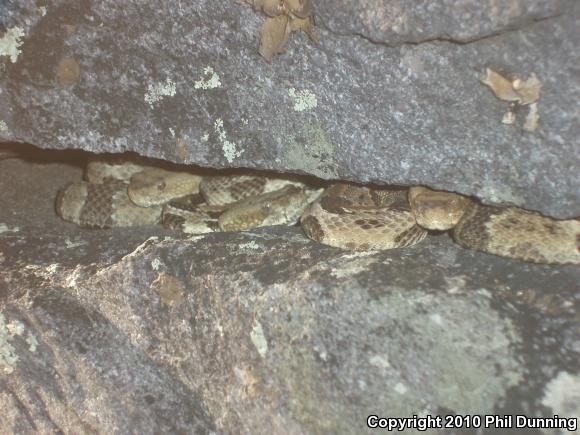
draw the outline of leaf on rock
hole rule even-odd
[[[520,98],[520,104],[525,105],[530,104],[535,102],[539,99],[539,95],[542,84],[538,78],[535,73],[532,73],[528,79],[524,81],[519,78],[513,81],[512,85],[515,91]]]
[[[513,88],[512,82],[503,76],[487,67],[485,77],[481,79],[481,82],[486,85],[489,86],[497,98],[506,101],[519,101],[520,97]]]
[[[314,41],[319,42],[314,32],[314,23],[312,15],[313,10],[311,0],[235,0],[239,3],[244,3],[250,5],[256,10],[265,13],[268,17],[260,29],[260,45],[259,52],[269,63],[278,54],[283,53],[286,49],[286,45],[292,32],[302,30]]]
[[[510,102],[510,106],[507,112],[503,115],[502,123],[507,124],[514,124],[516,118],[515,109],[518,106],[529,106],[529,110],[523,128],[526,131],[534,132],[538,127],[539,121],[539,116],[537,102],[540,96],[540,91],[542,84],[534,72],[526,81],[516,76],[511,80],[488,68],[487,68],[485,77],[480,81],[491,88],[497,98]]]
[[[290,35],[290,29],[288,24],[289,20],[288,15],[279,15],[277,16],[267,18],[265,22],[260,29],[261,39],[259,51],[262,56],[269,62],[273,59],[274,56],[285,51],[285,47]]]
[[[490,87],[498,99],[506,101],[515,101],[522,105],[527,105],[535,102],[539,99],[539,95],[542,84],[534,72],[525,81],[516,76],[512,81],[487,67],[485,77],[480,81],[484,84]]]
[[[310,0],[285,0],[285,4],[290,13],[298,17],[302,18],[306,18],[312,15],[313,12],[312,3]]]
[[[290,32],[300,30],[304,31],[310,38],[313,42],[318,42],[318,39],[314,32],[314,27],[312,17],[301,18],[297,17],[293,17],[289,23],[290,28]]]
[[[253,6],[255,10],[261,11],[271,17],[277,16],[285,12],[284,0],[253,0]]]

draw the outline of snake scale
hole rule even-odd
[[[486,205],[462,195],[415,186],[408,188],[375,188],[346,183],[335,183],[325,189],[309,186],[292,178],[247,175],[207,176],[147,166],[131,162],[113,162],[96,160],[86,166],[85,181],[68,184],[59,192],[56,203],[57,214],[63,219],[85,227],[102,228],[159,224],[191,234],[219,231],[237,231],[272,225],[292,225],[299,221],[306,235],[317,242],[344,249],[361,250],[380,250],[406,247],[419,243],[432,231],[450,231],[455,242],[464,247],[488,253],[535,263],[558,264],[580,264],[580,219],[559,220],[513,206],[502,207]]]

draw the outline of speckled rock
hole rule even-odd
[[[382,0],[366,0],[362,2],[355,0],[316,0],[319,22],[335,34],[358,35],[376,43],[381,43],[389,46],[438,40],[461,44],[520,29],[534,22],[553,18],[562,14],[571,7],[573,2],[569,0],[513,0],[503,1],[485,0],[478,2],[470,0],[442,0],[426,2],[414,0],[399,0],[386,2]]]
[[[85,231],[55,218],[52,199],[59,185],[79,177],[81,169],[50,159],[31,164],[12,159],[0,161],[0,205],[0,212],[0,433],[65,432],[287,434],[350,434],[373,433],[365,427],[367,415],[409,417],[415,414],[509,414],[578,416],[580,341],[580,268],[572,266],[551,267],[521,263],[462,249],[444,235],[404,250],[358,254],[316,244],[303,236],[299,228],[267,228],[244,233],[217,233],[189,238],[155,227]],[[67,160],[75,162],[79,154],[71,154]],[[455,433],[447,430],[426,433]]]
[[[557,217],[580,216],[579,88],[573,56],[580,38],[580,3],[571,0],[447,1],[362,2],[319,0],[314,12],[320,44],[311,43],[304,34],[293,33],[287,51],[269,64],[258,55],[258,30],[265,17],[240,3],[205,0],[182,2],[82,1],[72,5],[59,0],[46,0],[41,7],[30,1],[14,0],[0,11],[0,67],[0,140],[29,142],[45,148],[80,148],[96,152],[134,151],[147,156],[211,167],[244,167],[311,174],[324,178],[338,178],[385,184],[421,184],[477,196],[487,202],[510,202]],[[540,127],[532,133],[522,131],[523,113],[514,125],[500,124],[506,106],[478,81],[487,67],[526,77],[534,71],[543,83],[539,105]]]

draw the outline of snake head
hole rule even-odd
[[[198,193],[201,177],[190,173],[165,170],[160,168],[148,168],[132,175],[130,181],[128,188],[128,195],[132,202],[141,207],[147,207],[164,204],[176,198]]]
[[[451,229],[457,224],[464,214],[471,200],[461,195],[453,193],[433,190],[424,187],[414,186],[409,189],[408,197],[409,203],[414,214],[418,225],[429,230],[434,230],[443,231]]]

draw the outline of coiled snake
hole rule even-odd
[[[88,164],[85,174],[86,181],[70,184],[59,192],[56,205],[57,214],[64,219],[85,227],[139,226],[162,223],[167,227],[194,234],[215,231],[236,231],[271,225],[294,225],[299,219],[306,236],[321,243],[345,249],[374,250],[400,248],[418,243],[426,237],[429,231],[450,231],[454,240],[464,247],[529,262],[553,264],[580,263],[580,219],[558,220],[516,207],[500,207],[485,205],[462,195],[415,186],[408,189],[392,188],[373,188],[345,183],[334,184],[325,189],[311,187],[291,178],[246,175],[228,176],[205,176],[145,166],[129,162],[115,163],[95,161]]]

